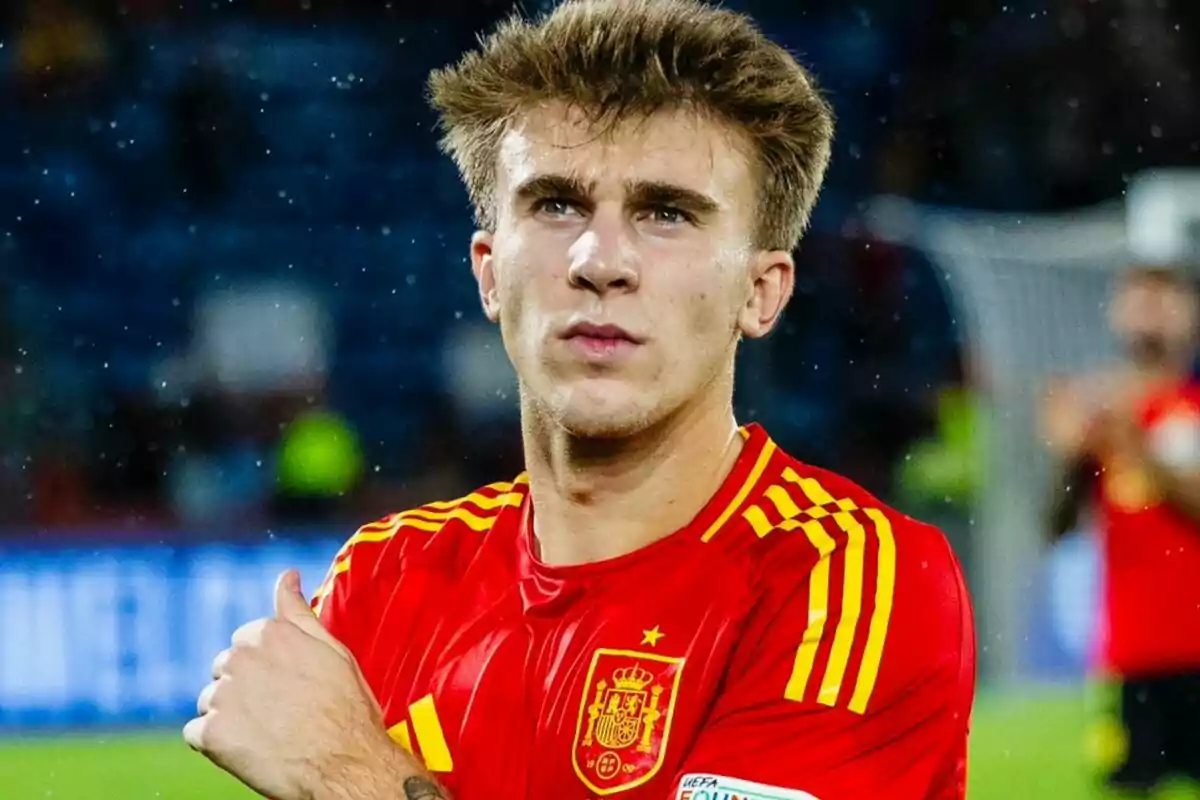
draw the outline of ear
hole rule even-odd
[[[472,237],[470,250],[472,269],[478,285],[482,307],[488,319],[494,323],[499,321],[499,304],[493,252],[493,236],[489,231],[476,231]]]
[[[760,338],[768,334],[776,325],[793,293],[795,281],[795,266],[791,254],[785,251],[761,251],[754,257],[750,274],[750,292],[739,314],[739,329],[746,338]]]

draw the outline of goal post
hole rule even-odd
[[[1050,376],[1095,368],[1117,357],[1116,345],[1107,329],[1105,309],[1114,278],[1128,263],[1200,262],[1200,171],[1161,171],[1136,177],[1125,197],[1087,209],[1051,214],[988,213],[926,206],[891,197],[876,198],[868,208],[868,227],[880,238],[922,250],[938,270],[965,337],[978,384],[985,466],[972,523],[969,575],[977,609],[981,667],[989,681],[1008,682],[1022,677],[1022,647],[1029,604],[1042,563],[1046,503],[1049,497],[1050,463],[1035,424],[1038,402]]]

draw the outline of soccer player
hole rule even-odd
[[[1104,587],[1098,657],[1102,684],[1118,684],[1110,705],[1096,729],[1097,739],[1114,758],[1105,782],[1116,790],[1148,791],[1175,774],[1200,781],[1200,387],[1193,375],[1199,317],[1192,279],[1181,269],[1133,267],[1122,276],[1109,308],[1110,325],[1126,350],[1123,366],[1065,382],[1047,396],[1044,432],[1061,466],[1052,532],[1056,537],[1076,527],[1081,508],[1095,498],[1099,510]]]
[[[343,546],[309,610],[290,571],[276,587],[276,615],[241,628],[217,662],[186,740],[259,792],[279,800],[342,798],[707,799],[733,797],[837,800],[962,798],[975,669],[974,625],[960,569],[942,534],[887,507],[848,480],[790,458],[759,426],[737,426],[732,410],[734,359],[741,340],[764,337],[777,322],[794,285],[793,251],[816,199],[830,153],[832,114],[804,69],[742,16],[690,0],[574,1],[534,23],[510,20],[455,65],[433,74],[430,95],[479,216],[469,253],[486,315],[498,325],[519,378],[526,471],[457,500],[431,503],[363,527]]]

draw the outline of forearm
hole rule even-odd
[[[1087,503],[1096,475],[1095,465],[1090,457],[1078,455],[1071,458],[1060,461],[1055,466],[1046,525],[1050,540],[1055,541],[1077,527],[1081,513]]]
[[[313,800],[452,800],[451,795],[405,751],[392,745],[387,751],[381,750],[367,756],[349,757],[342,762],[323,765],[318,783],[321,788],[313,794]]]
[[[314,800],[452,800],[451,795],[433,779],[422,774],[413,774],[394,783],[379,775],[373,775],[369,779],[333,784],[323,791],[314,795]]]

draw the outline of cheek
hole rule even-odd
[[[503,335],[511,351],[514,346],[526,350],[540,341],[546,318],[553,312],[555,303],[554,288],[552,272],[518,254],[513,258],[507,259],[497,274],[497,292],[499,303],[499,319]]]
[[[502,324],[510,323],[514,318],[519,318],[524,299],[527,270],[520,236],[510,233],[502,239],[498,239],[495,249],[495,257],[494,268],[497,298],[499,302],[499,311]]]
[[[559,242],[546,241],[538,237],[527,237],[519,234],[512,237],[502,251],[498,250],[497,286],[503,302],[510,304],[519,304],[525,307],[535,307],[543,305],[567,284],[568,260]]]
[[[671,345],[663,366],[666,370],[681,370],[690,374],[709,374],[715,363],[724,359],[733,340],[737,322],[736,314],[731,308],[728,296],[719,288],[704,289],[692,287],[682,288],[665,303],[669,307],[655,314],[655,328],[663,332],[670,331]]]
[[[735,297],[734,288],[722,279],[710,281],[707,287],[690,286],[682,296],[691,334],[699,339],[707,341],[723,341],[728,339],[736,328],[739,309],[741,304],[739,298]]]

